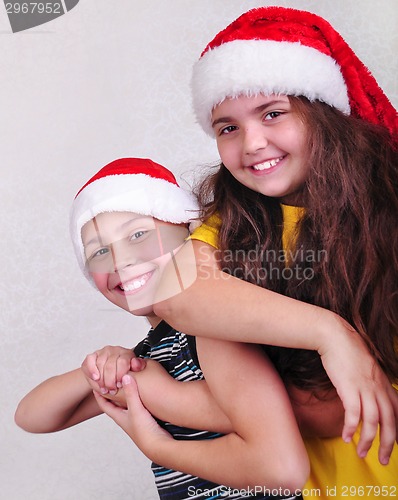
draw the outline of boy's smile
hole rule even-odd
[[[128,212],[106,212],[100,214],[83,226],[82,231],[82,237],[89,271],[98,290],[109,300],[116,305],[137,315],[149,315],[153,313],[154,298],[163,270],[172,257],[171,252],[179,248],[186,238],[188,231],[184,225],[178,225],[156,220],[149,216],[144,216]]]
[[[152,272],[148,272],[134,278],[128,281],[124,281],[120,283],[117,287],[125,294],[130,294],[135,293],[144,286],[145,286],[148,281],[152,276],[153,274],[153,270]]]

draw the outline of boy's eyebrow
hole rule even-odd
[[[257,114],[263,111],[269,107],[283,103],[284,104],[286,104],[286,101],[282,100],[275,99],[275,100],[268,102],[258,106],[250,111],[250,114]],[[224,116],[217,119],[212,122],[211,126],[213,127],[218,124],[223,123],[227,123],[233,121],[234,121],[233,117],[228,116]]]
[[[105,246],[102,240],[100,231],[97,224],[96,217],[92,219],[96,233],[96,236],[95,236],[88,241],[84,246],[87,247],[92,244],[97,243],[101,243],[99,244]],[[147,220],[145,219],[149,219],[153,220],[153,216],[148,216],[140,215],[137,217],[133,217],[125,222],[121,224],[120,228],[118,229],[123,229],[127,226],[132,222],[142,219]]]
[[[133,217],[125,222],[119,227],[122,229],[123,229],[131,223],[131,222],[143,219],[144,220],[145,220],[149,219],[153,221],[153,217],[149,215],[140,215],[136,217]]]
[[[87,242],[86,242],[84,246],[87,247],[92,244],[97,243],[103,244],[102,243],[100,236],[97,236],[92,238]]]
[[[101,244],[102,245],[101,237],[100,233],[96,219],[96,217],[95,216],[92,220],[93,222],[96,234],[96,236],[95,236],[88,241],[84,246],[87,247],[92,244],[97,242]]]

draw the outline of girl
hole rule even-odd
[[[301,351],[266,347],[298,406],[309,399],[322,412],[323,399],[334,397],[332,381],[347,410],[343,438],[349,441],[362,418],[362,437],[356,433],[349,447],[338,438],[306,441],[311,461],[311,479],[306,487],[320,488],[322,496],[361,495],[360,488],[377,488],[369,494],[396,495],[398,462],[397,446],[392,450],[396,433],[391,403],[397,417],[397,394],[388,383],[383,396],[375,387],[384,377],[371,371],[377,367],[364,353],[361,361],[348,361],[346,349],[356,342],[360,353],[363,346],[336,314],[354,326],[391,382],[398,382],[398,362],[396,352],[398,324],[398,256],[397,115],[386,96],[340,35],[323,19],[311,13],[276,7],[264,7],[247,12],[215,37],[205,49],[194,70],[192,83],[195,112],[204,130],[215,137],[222,162],[218,172],[206,180],[200,191],[206,222],[193,235],[198,258],[198,280],[184,293],[155,305],[155,312],[175,327],[202,338],[211,335],[218,338],[300,348]],[[282,317],[269,290],[331,310],[304,317],[310,311],[286,300],[286,317]],[[128,414],[107,406],[110,415],[132,435],[136,424]],[[365,457],[380,421],[381,426],[379,459],[387,467],[380,466],[374,446],[364,461],[355,457],[355,443],[360,457]],[[233,276],[229,279],[213,279],[224,275],[209,271],[209,262],[217,261],[220,269]],[[130,406],[137,407],[134,391],[130,391]],[[364,377],[356,385],[356,372]],[[244,280],[262,286],[257,289]],[[207,244],[219,250],[211,252]]]

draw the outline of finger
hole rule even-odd
[[[125,394],[128,408],[125,419],[121,419],[117,422],[133,440],[145,455],[149,458],[152,450],[158,450],[158,440],[173,439],[167,431],[161,427],[155,419],[143,404],[140,398],[139,391],[136,380],[130,375],[123,376],[123,387]]]
[[[142,358],[132,358],[130,362],[130,367],[131,371],[136,372],[142,371],[146,366],[146,360]]]
[[[344,420],[344,424],[342,433],[342,437],[345,442],[350,442],[358,427],[360,421],[361,415],[361,403],[359,395],[345,395],[341,397],[345,412]]]
[[[122,379],[123,387],[126,399],[126,402],[128,410],[133,411],[144,408],[141,401],[136,380],[131,375],[125,374]]]
[[[135,418],[130,422],[131,424],[130,431],[125,428],[126,432],[134,439],[134,433],[136,430],[133,424],[135,423],[143,432],[146,430],[154,430],[158,431],[158,424],[151,414],[143,404],[139,394],[139,391],[137,383],[133,376],[127,374],[122,378],[123,388],[125,394],[128,414],[129,416]]]
[[[109,391],[105,390],[106,386],[104,374],[104,369],[108,361],[109,355],[107,348],[104,348],[99,351],[97,351],[97,355],[96,364],[100,377],[97,382],[103,390],[100,392],[105,393]]]
[[[396,430],[396,441],[398,444],[398,388],[396,389],[393,387],[391,387],[391,390],[389,394],[393,409],[394,413],[395,422]]]
[[[97,352],[87,355],[82,365],[83,372],[94,381],[98,381],[100,378],[100,373],[97,367],[96,360],[97,362]]]
[[[107,358],[106,362],[103,367],[102,376],[104,385],[111,393],[117,391],[116,380],[117,369],[118,355],[112,355]]]
[[[368,399],[364,398],[362,398],[362,425],[361,429],[360,438],[357,447],[357,452],[359,457],[364,458],[367,454],[375,438],[378,431],[378,427],[380,420],[379,408],[378,407],[376,398]]]
[[[398,406],[398,399],[397,394],[393,389],[389,393],[386,398],[381,398],[379,405],[381,417],[380,418],[380,435],[379,458],[380,463],[384,465],[388,464],[394,445],[398,438],[397,437],[398,432],[397,428]]]
[[[119,356],[116,362],[116,385],[119,389],[122,385],[122,377],[130,371],[131,351],[128,351]]]
[[[116,406],[112,403],[104,398],[99,394],[94,393],[98,404],[101,410],[114,420],[123,430],[133,438],[134,434],[131,421],[129,424],[129,415],[134,415],[134,417],[140,415],[147,417],[147,413],[152,420],[152,417],[143,406],[139,396],[137,384],[133,378],[127,375],[123,376],[123,388],[126,396],[127,410]]]
[[[98,405],[102,411],[110,417],[117,423],[123,416],[119,414],[124,412],[127,413],[127,410],[115,405],[109,400],[103,397],[99,392],[93,391],[93,393]]]

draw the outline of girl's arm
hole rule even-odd
[[[358,454],[363,457],[371,445],[380,425],[381,434],[379,456],[380,462],[385,463],[390,455],[397,435],[398,415],[398,396],[360,337],[342,318],[328,310],[292,299],[238,279],[219,271],[214,248],[200,241],[192,241],[195,255],[193,260],[190,245],[184,246],[176,256],[182,284],[187,275],[187,287],[179,294],[168,293],[167,286],[168,279],[165,271],[159,297],[167,298],[154,305],[155,313],[177,329],[198,337],[213,337],[224,340],[249,342],[315,350],[320,354],[323,364],[343,403],[345,412],[343,439],[349,442],[362,419],[361,439],[358,444]],[[192,285],[192,269],[195,265],[197,276]]]
[[[15,423],[26,431],[34,433],[47,433],[61,430],[98,415],[102,413],[94,397],[92,388],[80,368],[61,375],[55,376],[43,382],[31,391],[20,401],[15,414]]]
[[[272,365],[261,350],[254,346],[208,339],[198,339],[198,351],[209,388],[221,408],[231,420],[234,431],[217,439],[198,441],[177,441],[159,427],[142,405],[133,383],[125,386],[128,410],[121,410],[98,396],[99,404],[130,436],[144,453],[152,460],[166,467],[204,478],[219,484],[224,484],[236,488],[259,487],[289,489],[293,491],[303,487],[309,472],[309,463],[303,442],[284,386]]]

